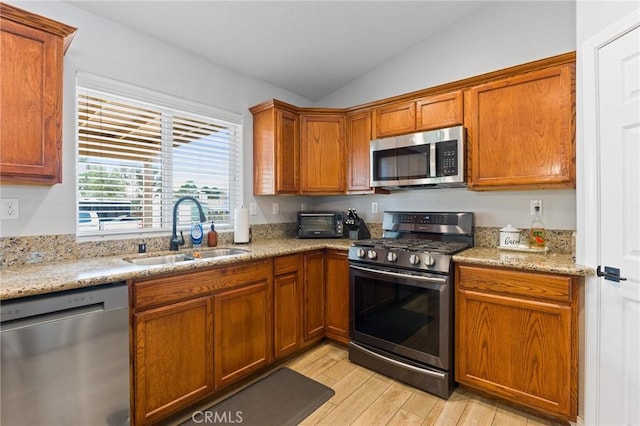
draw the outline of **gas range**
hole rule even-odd
[[[409,270],[431,272],[446,274],[450,271],[452,255],[473,246],[473,213],[427,212],[384,212],[383,223],[383,238],[355,241],[349,249],[348,259],[353,262],[365,263],[369,266],[391,267]]]

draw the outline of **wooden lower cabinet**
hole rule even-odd
[[[349,268],[347,256],[347,252],[340,250],[328,250],[325,256],[325,328],[327,337],[346,344],[349,340]]]
[[[290,355],[326,336],[343,343],[348,342],[348,265],[346,252],[338,250],[316,250],[308,252],[258,260],[181,274],[139,279],[131,281],[132,311],[131,355],[132,359],[132,425],[137,426],[157,423],[207,398],[227,386],[270,365],[276,359]]]
[[[215,356],[214,360],[215,372],[215,384],[217,389],[232,383],[258,369],[267,365],[271,362],[271,332],[270,295],[268,289],[268,281],[264,280],[247,286],[219,293],[214,296],[214,324]]]
[[[135,350],[134,387],[135,407],[134,424],[139,425],[152,423],[179,409],[189,405],[214,391],[213,368],[214,364],[213,319],[213,300],[210,295],[137,313],[133,317],[133,323]]]
[[[578,328],[577,321],[578,277],[460,264],[456,266],[456,301],[455,380],[464,385],[505,399],[517,404],[551,416],[575,422],[577,415]]]
[[[293,255],[281,256],[274,259],[274,340],[274,358],[279,358],[288,355],[299,348],[301,340],[301,294],[300,263],[301,257],[298,253]]]
[[[303,256],[303,301],[302,305],[303,309],[303,341],[310,341],[324,336],[325,324],[325,318],[324,267],[324,250],[305,253]]]

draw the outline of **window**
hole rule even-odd
[[[229,229],[233,227],[233,211],[240,201],[241,127],[240,115],[227,112],[83,73],[78,75],[77,84],[77,229],[78,235],[103,235],[165,231],[171,229],[174,202],[181,196],[189,195],[200,201],[208,221],[214,221],[217,229]],[[177,223],[179,227],[188,227],[194,221],[199,221],[198,209],[194,203],[188,201],[180,204]]]

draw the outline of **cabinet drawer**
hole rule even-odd
[[[274,259],[274,276],[280,275],[285,273],[296,272],[299,268],[300,262],[300,258],[298,254],[293,255],[279,256]]]
[[[572,299],[572,277],[568,276],[494,268],[465,265],[456,265],[456,280],[460,288],[468,290],[486,291],[498,294],[570,303]]]
[[[232,266],[219,267],[191,273],[185,273],[134,282],[133,295],[133,305],[135,310],[139,310],[188,299],[194,297],[212,293],[222,290],[258,281],[270,279],[271,271],[271,259],[240,264]]]

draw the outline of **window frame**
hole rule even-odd
[[[221,226],[216,222],[216,231],[232,231],[234,227],[234,209],[240,207],[243,203],[244,191],[244,181],[243,174],[244,164],[243,157],[244,147],[242,114],[197,102],[150,89],[112,79],[87,72],[77,71],[75,85],[74,115],[75,171],[74,175],[75,183],[75,214],[74,218],[76,239],[81,240],[110,239],[130,238],[134,236],[162,236],[170,234],[172,225],[170,217],[173,204],[171,200],[174,194],[174,189],[167,190],[167,182],[163,179],[162,193],[162,214],[164,226],[160,228],[91,231],[80,233],[80,224],[79,220],[80,204],[79,174],[77,168],[79,161],[80,136],[79,127],[79,98],[82,88],[102,92],[114,97],[122,97],[124,101],[130,100],[136,103],[148,104],[152,107],[169,110],[173,113],[182,113],[203,118],[233,126],[236,134],[235,139],[238,145],[233,156],[238,163],[234,166],[237,171],[233,187],[235,194],[230,189],[229,220],[227,226]],[[178,230],[190,231],[190,225],[178,223]],[[167,141],[163,138],[163,151]],[[203,224],[205,230],[209,227]],[[169,220],[165,223],[167,216]]]

